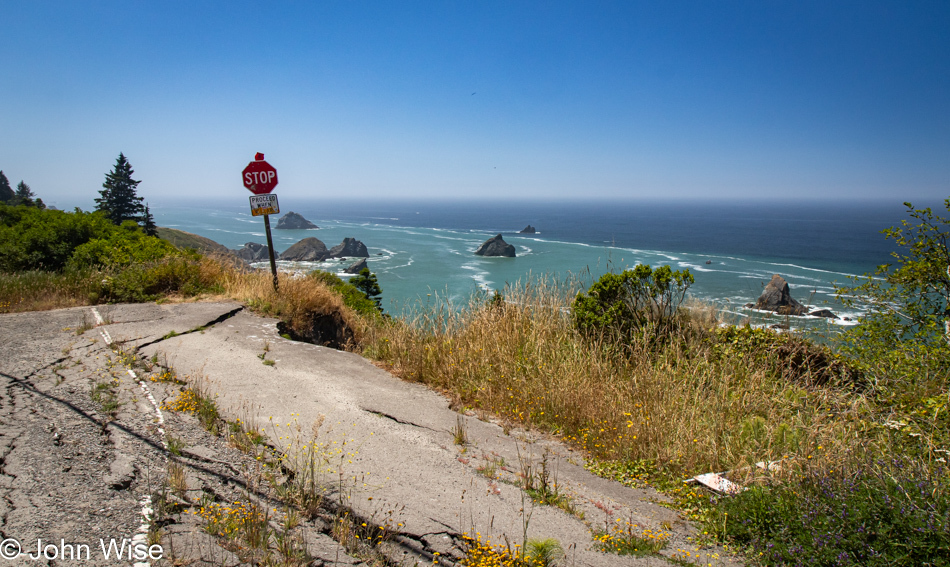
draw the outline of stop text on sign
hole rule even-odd
[[[276,176],[276,171],[272,170],[268,171],[249,171],[244,173],[245,181],[245,186],[272,183]]]

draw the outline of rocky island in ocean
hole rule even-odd
[[[346,237],[342,243],[330,249],[326,258],[364,257],[363,258],[370,256],[366,247],[361,241],[354,238]]]
[[[288,212],[279,219],[275,229],[317,229],[320,228],[299,214],[294,212]]]
[[[780,275],[774,274],[753,307],[757,309],[771,311],[775,312],[781,315],[803,315],[807,313],[807,308],[790,296],[789,284]]]
[[[308,237],[294,244],[280,255],[280,260],[295,261],[321,261],[327,256],[328,252],[326,245],[321,241],[314,237]]]
[[[475,254],[480,256],[503,257],[516,257],[516,252],[514,246],[505,242],[501,234],[499,234],[487,240],[477,248]]]

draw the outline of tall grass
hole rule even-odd
[[[514,423],[555,432],[601,459],[644,460],[675,473],[721,471],[761,461],[796,457],[806,460],[825,459],[846,449],[862,428],[863,396],[844,388],[807,386],[808,381],[790,380],[786,368],[767,351],[724,350],[718,342],[716,309],[694,304],[689,320],[662,344],[646,336],[627,343],[581,337],[571,325],[568,308],[573,288],[541,281],[509,286],[501,302],[478,296],[463,310],[435,300],[407,320],[375,327],[367,338],[366,354],[388,364],[401,377],[433,386],[448,394],[456,405],[494,413]]]
[[[71,271],[62,273],[34,270],[12,273],[0,272],[0,313],[8,313],[45,310],[57,308],[86,305],[98,298],[99,283],[92,271]]]
[[[192,297],[204,294],[221,292],[220,282],[226,272],[235,271],[231,267],[212,258],[169,256],[158,260],[118,267],[98,269],[66,269],[59,271],[42,271],[0,272],[0,313],[44,310],[110,302],[137,302],[154,300],[159,298],[170,299]]]

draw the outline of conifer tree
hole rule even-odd
[[[30,187],[22,180],[18,183],[13,202],[13,204],[20,205],[33,206],[35,205],[33,197],[35,196]]]
[[[358,275],[354,277],[350,280],[350,284],[359,290],[369,299],[373,301],[378,311],[382,312],[381,301],[381,297],[382,291],[375,274],[371,273],[368,268],[363,268]]]
[[[14,191],[11,187],[8,179],[0,169],[0,202],[9,203],[14,199],[15,195]]]
[[[105,212],[112,222],[119,225],[126,220],[140,221],[144,212],[144,208],[142,204],[143,198],[136,195],[136,187],[142,181],[132,179],[133,171],[130,164],[121,152],[112,171],[106,174],[106,180],[100,193],[101,197],[96,199],[96,210]]]
[[[145,233],[149,236],[158,236],[157,228],[154,222],[154,218],[150,212],[148,204],[146,203],[143,216],[142,217],[142,226]]]

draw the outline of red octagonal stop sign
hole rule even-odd
[[[263,153],[257,153],[255,157],[255,161],[250,162],[243,171],[243,183],[245,187],[255,194],[266,194],[271,192],[278,183],[277,173],[275,168],[265,161]]]

